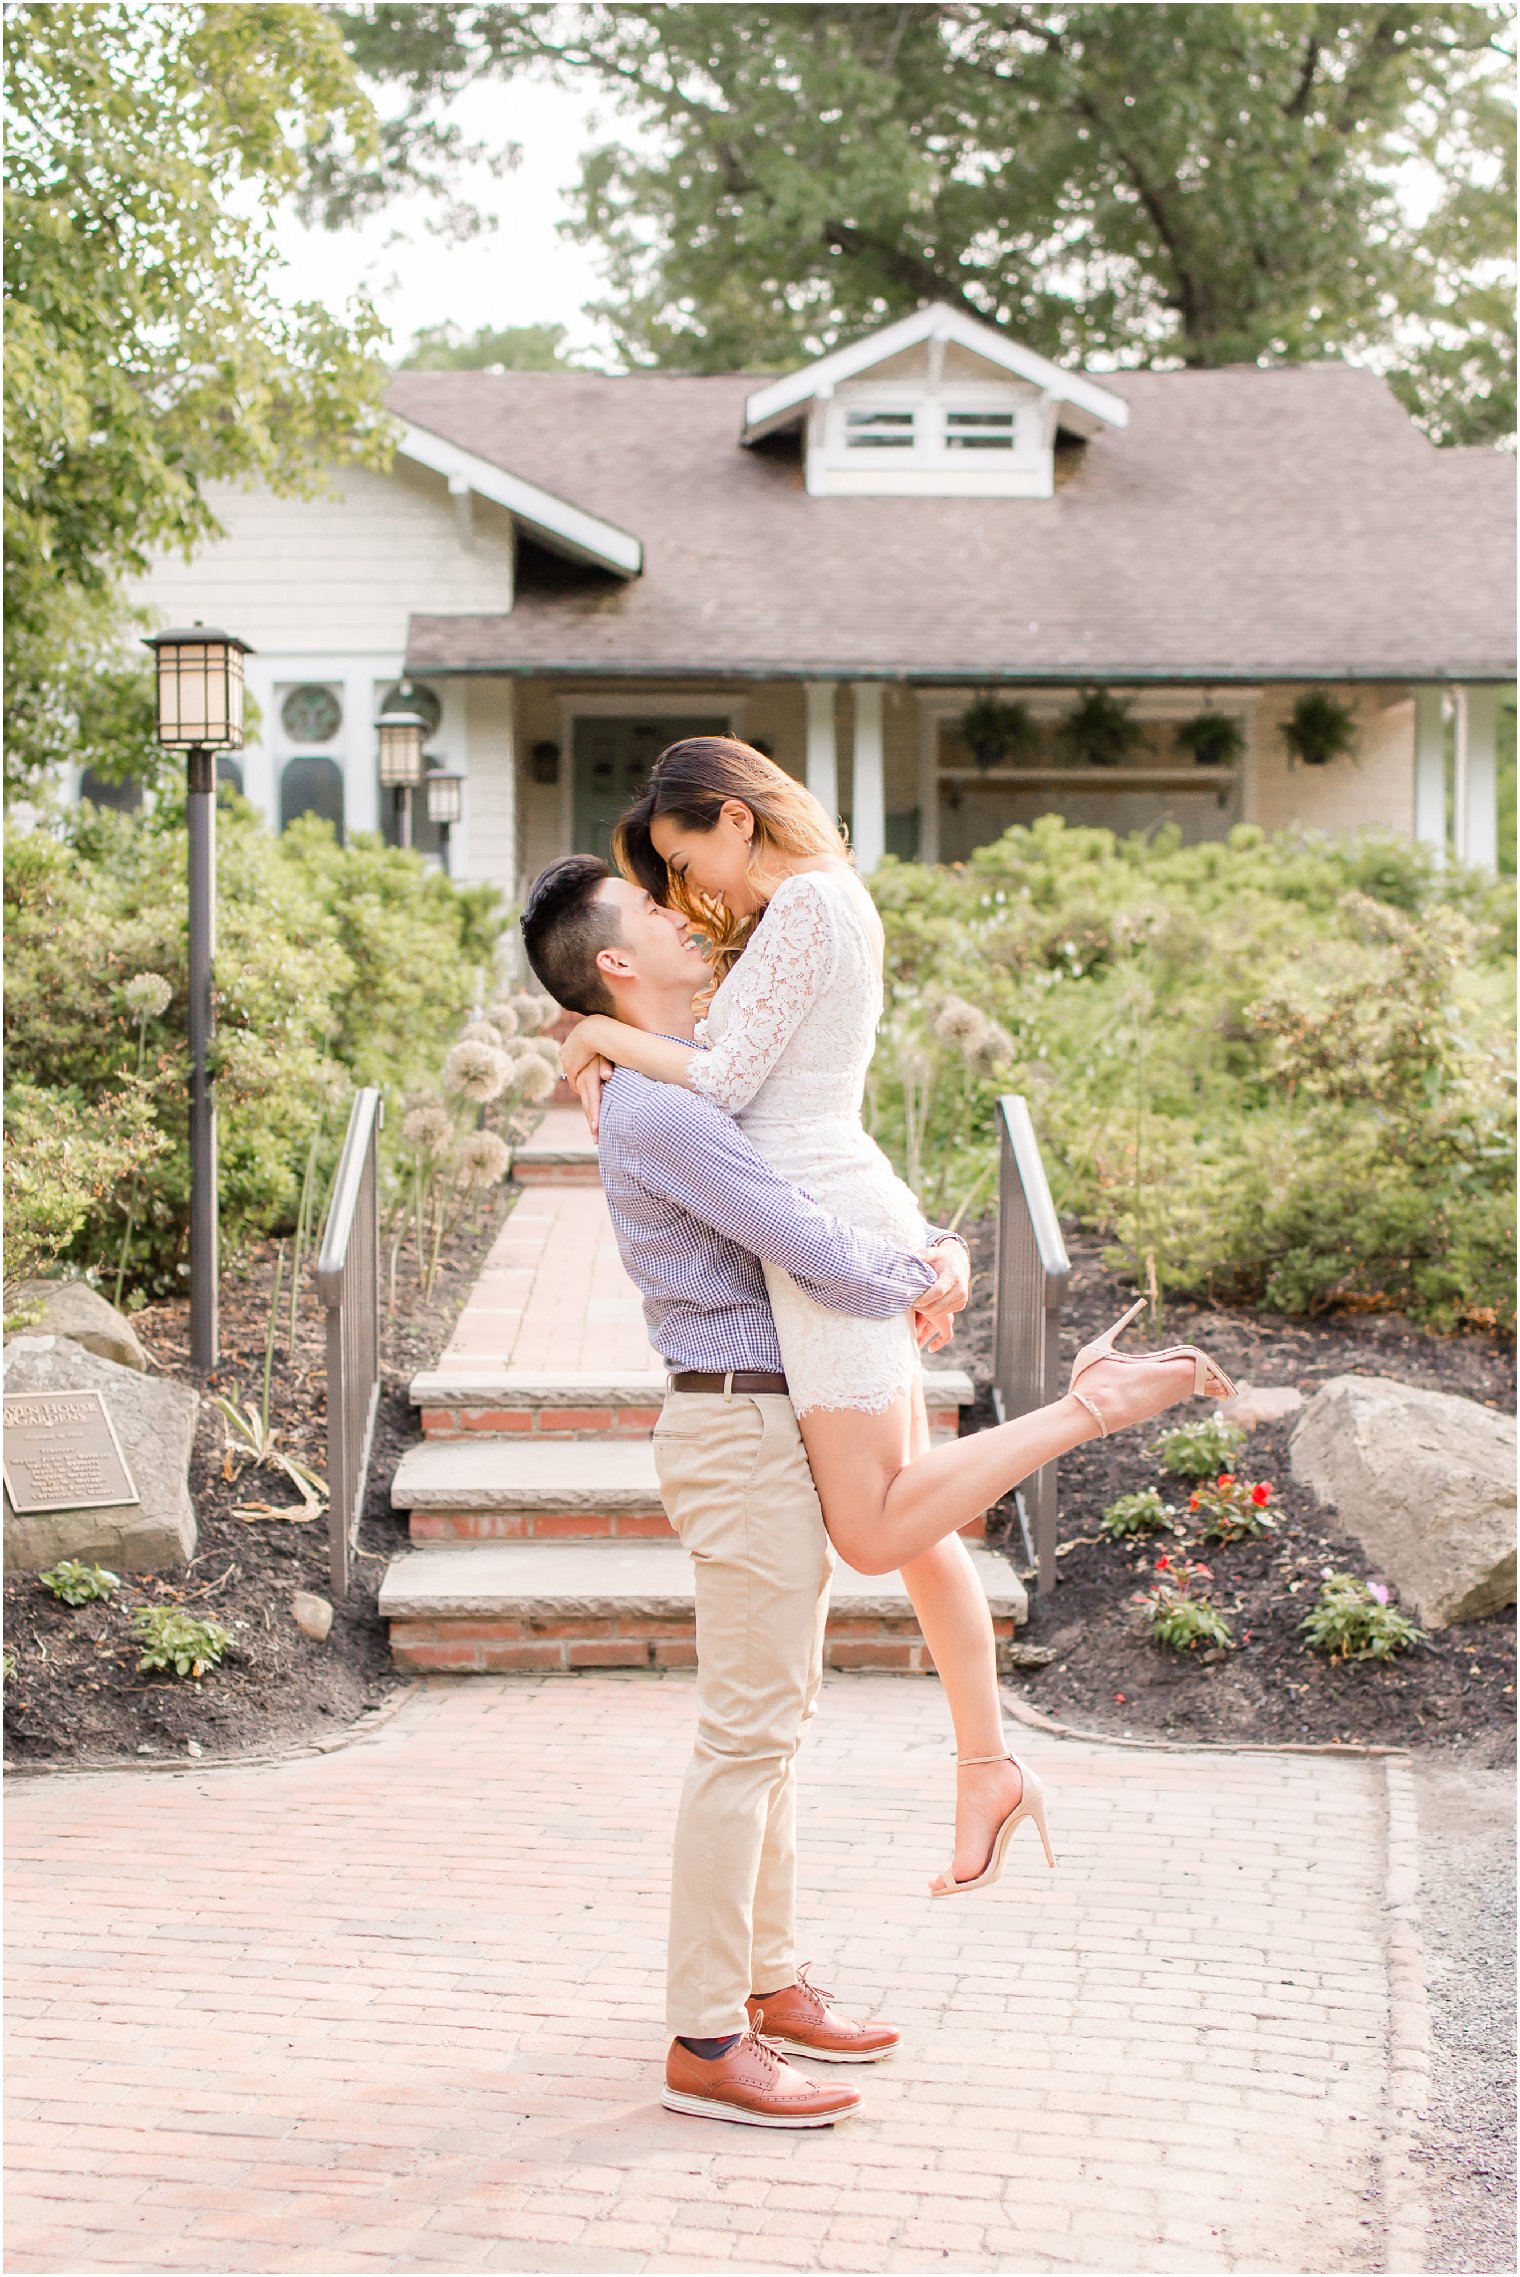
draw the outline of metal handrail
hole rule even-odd
[[[998,1100],[999,1192],[995,1309],[994,1404],[1000,1422],[1009,1421],[1054,1399],[1058,1382],[1060,1318],[1071,1269],[1026,1100],[1020,1095],[1005,1095]],[[1016,1489],[1016,1506],[1027,1558],[1037,1569],[1037,1587],[1043,1595],[1056,1582],[1057,1466],[1053,1459]]]
[[[353,1101],[314,1277],[326,1307],[326,1375],[331,1587],[339,1601],[347,1594],[363,1505],[380,1390],[378,1136],[383,1120],[383,1098],[378,1088],[360,1089]]]

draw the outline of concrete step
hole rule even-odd
[[[471,1436],[503,1438],[542,1433],[573,1437],[647,1436],[657,1420],[666,1387],[663,1370],[515,1369],[456,1365],[419,1373],[411,1382],[410,1399],[419,1408],[425,1436],[442,1440]],[[956,1436],[961,1408],[970,1405],[975,1395],[971,1378],[960,1370],[926,1371],[924,1381],[931,1428],[936,1436]]]
[[[409,1672],[569,1672],[593,1667],[676,1668],[695,1664],[695,1611],[691,1561],[676,1540],[603,1544],[530,1542],[414,1550],[393,1561],[380,1588],[379,1611],[389,1623],[393,1659]],[[826,1642],[826,1662],[831,1668],[927,1673],[932,1665],[899,1576],[864,1577],[840,1564],[835,1572]],[[971,1554],[988,1598],[1002,1659],[1027,1613],[1026,1593],[1011,1565],[995,1553],[974,1549]]]
[[[518,1185],[599,1185],[598,1155],[578,1103],[575,1107],[550,1105],[537,1128],[515,1151],[512,1175]]]
[[[454,1439],[431,1438],[405,1451],[390,1490],[393,1508],[408,1511],[412,1541],[460,1544],[576,1539],[601,1541],[670,1536],[656,1481],[652,1443],[647,1436],[580,1438],[559,1434],[519,1433],[505,1440],[471,1433]],[[982,1520],[962,1531],[971,1539],[981,1538]]]

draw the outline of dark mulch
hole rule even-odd
[[[408,1261],[401,1262],[395,1311],[383,1323],[383,1387],[354,1581],[325,1642],[309,1640],[296,1626],[290,1605],[296,1589],[331,1598],[327,1522],[236,1518],[233,1505],[261,1502],[300,1508],[281,1474],[243,1471],[234,1484],[223,1476],[224,1419],[203,1403],[190,1477],[198,1524],[198,1551],[186,1573],[128,1576],[110,1603],[67,1609],[29,1575],[12,1576],[5,1585],[6,1644],[16,1663],[5,1702],[6,1760],[13,1766],[184,1757],[195,1747],[208,1758],[279,1749],[332,1736],[382,1703],[398,1684],[375,1599],[386,1562],[405,1538],[388,1500],[394,1471],[417,1426],[405,1393],[412,1374],[437,1358],[515,1191],[506,1188],[461,1226],[445,1250],[431,1301],[424,1302]],[[303,1295],[293,1355],[285,1349],[288,1285],[271,1388],[280,1448],[326,1473],[322,1307],[313,1293]],[[258,1402],[276,1251],[261,1244],[221,1285],[222,1364],[209,1388]],[[173,1604],[218,1619],[236,1640],[220,1665],[199,1680],[140,1673],[128,1632],[131,1611],[140,1604]],[[188,1365],[187,1305],[165,1301],[136,1314],[134,1324],[157,1370],[203,1389]]]
[[[1152,1484],[1181,1509],[1189,1489],[1166,1476],[1144,1450],[1149,1431],[1086,1444],[1060,1464],[1060,1539],[1074,1545],[1060,1558],[1058,1586],[1047,1599],[1034,1598],[1025,1643],[1056,1648],[1056,1662],[1015,1679],[1029,1703],[1063,1721],[1110,1733],[1192,1740],[1470,1746],[1483,1762],[1512,1757],[1516,1714],[1514,1611],[1445,1630],[1396,1662],[1337,1665],[1306,1649],[1297,1630],[1327,1566],[1382,1580],[1361,1549],[1290,1475],[1287,1452],[1292,1420],[1254,1431],[1238,1462],[1244,1475],[1273,1482],[1284,1514],[1276,1534],[1200,1552],[1215,1576],[1213,1596],[1232,1624],[1238,1648],[1219,1661],[1162,1650],[1140,1634],[1132,1601],[1169,1537],[1125,1545],[1094,1537],[1103,1509],[1121,1494]],[[1339,1315],[1308,1321],[1176,1302],[1167,1308],[1164,1340],[1200,1342],[1242,1383],[1297,1386],[1307,1398],[1330,1376],[1352,1373],[1380,1375],[1515,1411],[1514,1346],[1487,1336],[1434,1337],[1392,1314]],[[1136,1292],[1102,1264],[1101,1245],[1067,1227],[1073,1274],[1063,1318],[1063,1348],[1069,1354],[1126,1308]],[[990,1376],[992,1227],[972,1228],[976,1279],[958,1349],[979,1382]],[[997,1514],[994,1537],[1024,1563],[1011,1497]],[[991,1421],[990,1400],[981,1392],[975,1421]]]

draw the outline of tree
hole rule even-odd
[[[566,326],[550,323],[494,328],[482,326],[470,335],[448,322],[420,330],[400,365],[401,369],[519,371],[544,371],[565,368],[568,362],[564,349]]]
[[[120,663],[122,577],[143,570],[155,548],[192,548],[218,532],[207,484],[252,475],[286,491],[313,488],[334,458],[381,458],[388,447],[377,319],[360,303],[345,323],[315,305],[286,306],[277,297],[269,216],[318,150],[345,149],[356,163],[373,141],[373,118],[331,16],[310,5],[55,5],[7,8],[6,656],[9,702],[6,788],[37,788],[78,735],[82,714],[130,704],[130,675]]]
[[[932,298],[946,300],[1060,359],[1193,365],[1350,353],[1402,367],[1405,396],[1443,439],[1477,441],[1508,431],[1514,415],[1510,264],[1513,106],[1502,70],[1507,13],[1496,5],[668,6],[376,6],[343,13],[358,68],[434,102],[481,76],[534,68],[603,85],[644,132],[636,144],[607,141],[585,162],[577,233],[602,249],[612,295],[605,309],[628,361],[712,369],[792,364]],[[1400,196],[1412,171],[1435,165],[1443,178],[1434,213],[1416,226]]]

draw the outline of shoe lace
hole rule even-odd
[[[809,1973],[812,1963],[799,1966],[796,1987],[805,1994],[814,2011],[821,2016],[825,2014],[833,2000],[833,1994],[810,1981]]]
[[[764,2066],[772,2076],[780,2072],[782,2057],[759,2036],[765,2019],[762,2009],[755,2016],[742,2040],[751,2055],[763,2059]]]

